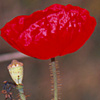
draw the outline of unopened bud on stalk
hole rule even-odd
[[[14,82],[18,85],[22,84],[23,76],[23,63],[16,61],[18,60],[13,60],[9,66],[8,67],[9,72]]]

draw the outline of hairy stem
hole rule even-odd
[[[21,100],[26,100],[26,96],[24,94],[23,85],[18,85],[16,88],[18,89],[20,97]]]
[[[58,93],[57,82],[57,78],[56,67],[55,58],[51,58],[51,64],[52,70],[51,68],[53,76],[54,88],[54,100],[58,100]]]

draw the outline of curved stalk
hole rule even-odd
[[[23,85],[19,85],[16,87],[19,92],[20,98],[22,100],[26,100],[26,96],[24,94]]]

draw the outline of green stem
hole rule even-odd
[[[16,88],[18,89],[20,97],[21,100],[26,100],[26,96],[24,94],[23,85],[18,85]]]
[[[54,100],[58,100],[58,93],[57,82],[57,78],[56,67],[55,58],[51,58],[51,64],[52,70],[51,68],[52,71],[54,84]]]

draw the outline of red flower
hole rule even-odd
[[[27,55],[41,59],[47,59],[52,58],[58,56],[60,56],[75,52],[76,51],[81,47],[83,46],[83,45],[89,38],[93,32],[96,25],[96,21],[95,18],[90,16],[88,11],[85,9],[75,6],[70,5],[64,6],[59,4],[55,4],[51,6],[46,8],[46,9],[38,11],[35,12],[30,15],[24,15],[16,17],[6,24],[1,30],[1,36],[12,46],[21,52]]]

